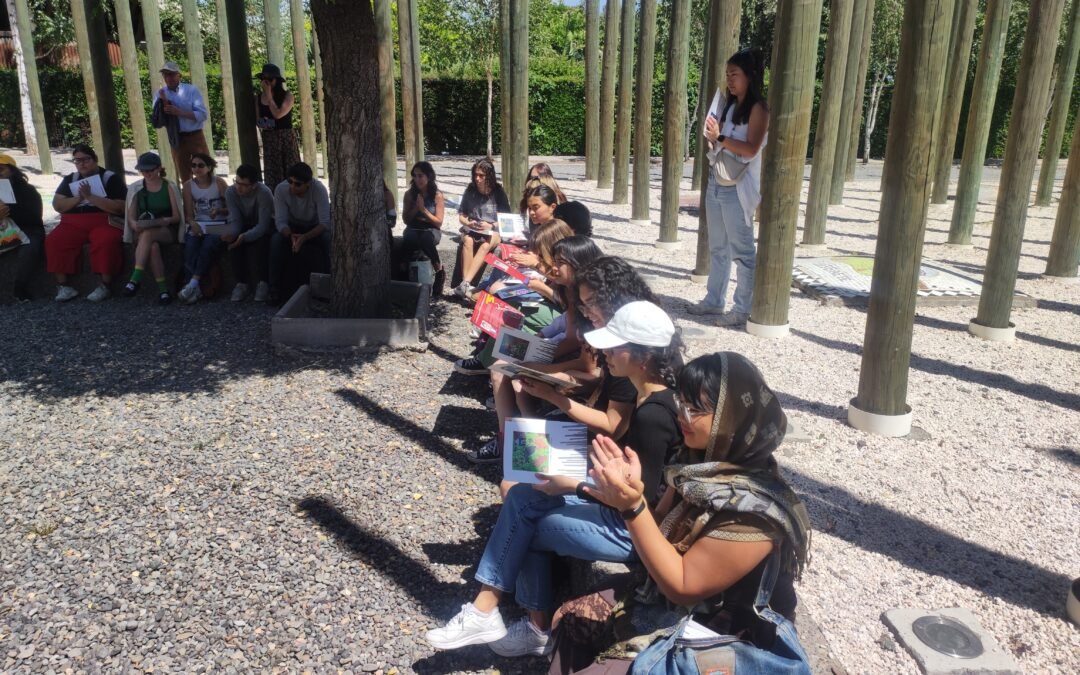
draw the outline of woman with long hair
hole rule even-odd
[[[34,273],[42,261],[45,237],[43,218],[43,207],[41,195],[29,182],[25,174],[20,170],[12,156],[0,153],[0,179],[9,180],[15,200],[13,204],[0,203],[0,221],[10,218],[27,239],[18,247],[16,272],[12,292],[16,302],[27,302],[32,299],[29,290],[29,284]]]
[[[462,236],[458,254],[459,266],[455,268],[455,275],[452,281],[455,293],[463,298],[468,298],[474,288],[472,283],[483,268],[485,256],[500,242],[497,230],[497,217],[500,212],[507,213],[510,209],[508,198],[502,186],[498,183],[494,164],[490,158],[483,158],[474,164],[471,171],[472,179],[461,200],[458,214]]]
[[[726,86],[715,94],[702,131],[708,141],[710,167],[705,203],[709,239],[710,267],[706,298],[688,309],[691,314],[720,315],[717,324],[731,327],[743,325],[749,317],[756,255],[754,241],[753,218],[761,198],[761,154],[767,140],[769,112],[762,90],[762,67],[757,50],[744,49],[735,53],[727,61]],[[733,262],[737,271],[737,282],[731,311],[724,312],[730,269]]]
[[[202,152],[191,156],[192,179],[184,183],[183,194],[187,231],[184,237],[185,270],[188,282],[178,293],[179,299],[186,304],[194,304],[203,297],[201,281],[216,261],[222,246],[221,236],[203,231],[200,222],[225,220],[229,216],[225,196],[228,186],[224,178],[215,174],[216,160]]]
[[[439,279],[446,280],[437,247],[442,235],[442,227],[445,210],[444,195],[437,187],[435,171],[429,162],[422,161],[415,164],[411,170],[412,181],[403,198],[402,214],[405,227],[403,234],[403,252],[406,259],[412,251],[419,250],[428,257],[436,276],[432,289],[433,297],[441,295],[443,283]]]
[[[266,64],[258,76],[261,87],[256,103],[257,126],[261,132],[263,153],[263,171],[264,183],[272,192],[280,182],[284,180],[290,167],[301,161],[296,134],[292,120],[292,111],[294,104],[294,95],[285,89],[283,76],[278,65]]]

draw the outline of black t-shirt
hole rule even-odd
[[[637,391],[633,384],[628,378],[612,376],[605,363],[601,362],[602,375],[601,390],[593,408],[598,410],[606,411],[610,402],[614,402],[635,404],[637,399]]]
[[[619,443],[624,446],[628,446],[638,454],[642,465],[642,480],[645,485],[645,495],[650,507],[654,506],[661,495],[663,468],[675,454],[683,440],[677,421],[674,393],[670,388],[652,394],[633,411],[628,430]]]
[[[127,186],[122,175],[99,167],[98,172],[101,178],[108,199],[117,200],[125,200],[127,195]],[[79,180],[83,178],[76,172],[65,176],[55,193],[62,197],[73,197],[70,186],[73,180]],[[91,204],[87,203],[78,205],[66,213],[97,213],[102,211]],[[111,174],[106,179],[106,173]]]
[[[471,219],[492,223],[497,223],[497,213],[501,212],[505,213],[510,211],[509,201],[504,190],[498,185],[489,195],[482,195],[475,187],[470,184],[463,196],[458,209],[459,213]]]
[[[17,203],[8,205],[11,219],[23,230],[37,233],[43,231],[43,208],[41,195],[35,188],[23,179],[15,177],[9,180]]]

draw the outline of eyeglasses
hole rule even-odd
[[[690,406],[686,403],[677,395],[674,400],[676,409],[681,418],[690,426],[696,418],[711,414],[713,411],[705,410],[701,410]]]
[[[191,164],[191,168],[206,168],[208,164],[202,163],[196,163],[194,162]]]
[[[91,157],[84,156],[82,157],[73,157],[73,164],[85,164],[94,161]]]

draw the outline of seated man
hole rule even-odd
[[[8,179],[16,202],[9,204],[0,202],[0,221],[10,218],[28,239],[17,250],[17,266],[13,290],[16,301],[23,302],[31,300],[28,285],[41,260],[44,238],[42,199],[37,190],[28,183],[25,175],[17,166],[13,158],[7,155],[0,155],[0,179]]]
[[[267,279],[267,262],[274,211],[274,196],[270,189],[260,181],[259,169],[251,165],[243,164],[238,167],[233,185],[227,189],[225,196],[231,233],[222,236],[222,241],[227,243],[232,266],[238,281],[230,298],[234,302],[242,301],[252,285],[256,285],[254,298],[256,302],[265,302],[269,297],[269,285]]]
[[[272,235],[270,262],[270,303],[277,304],[287,299],[301,285],[308,282],[311,273],[328,273],[330,269],[331,218],[329,197],[326,187],[314,177],[310,166],[302,162],[292,165],[287,174],[287,179],[274,189],[274,203],[276,232]]]
[[[77,290],[68,284],[68,277],[77,271],[83,245],[89,242],[91,270],[100,276],[101,282],[86,298],[98,303],[112,295],[108,285],[124,266],[121,245],[124,223],[118,218],[116,226],[110,222],[110,216],[123,216],[127,191],[123,175],[98,166],[96,153],[88,145],[80,144],[73,147],[73,161],[77,170],[64,178],[55,193],[52,206],[61,216],[60,224],[45,238],[45,244],[48,272],[55,274],[58,286],[55,301],[66,302],[78,296]],[[100,181],[104,194],[89,179],[96,178]],[[73,195],[72,186],[74,182],[79,184]]]

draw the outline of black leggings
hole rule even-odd
[[[407,227],[404,231],[402,239],[404,246],[403,257],[407,261],[412,252],[418,250],[428,257],[433,267],[437,269],[442,265],[437,248],[437,244],[441,238],[441,230],[434,228],[417,228]]]

